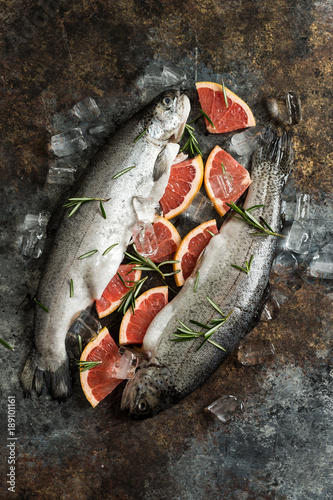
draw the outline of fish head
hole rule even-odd
[[[121,403],[121,410],[129,410],[130,415],[134,418],[139,419],[143,419],[154,416],[157,413],[170,407],[174,404],[176,396],[172,375],[169,369],[161,366],[143,361],[137,369],[133,377],[128,381],[123,393]]]
[[[167,142],[179,142],[184,130],[185,126],[190,110],[190,103],[189,99],[185,94],[181,94],[179,90],[168,90],[159,95],[152,107],[150,116],[148,116],[147,127],[148,136],[155,141],[164,143]]]

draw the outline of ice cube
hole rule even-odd
[[[273,262],[272,268],[275,273],[280,276],[288,276],[295,272],[298,267],[298,262],[296,256],[292,252],[286,251],[287,252],[282,252],[278,254],[275,258]]]
[[[227,172],[225,173],[222,172],[221,174],[217,176],[217,180],[222,194],[227,196],[231,194],[234,188],[234,184],[233,179],[230,173]]]
[[[296,208],[294,216],[294,219],[301,222],[302,221],[308,221],[310,213],[310,204],[311,198],[309,194],[308,194],[301,193],[296,195]]]
[[[124,347],[120,347],[118,353],[118,358],[116,362],[112,368],[112,376],[118,379],[129,379],[134,375],[136,367],[138,363],[138,358],[131,352]]]
[[[80,128],[74,128],[70,130],[70,131],[52,136],[51,139],[51,147],[55,155],[59,157],[68,156],[74,153],[85,150],[88,146],[86,141]]]
[[[77,340],[79,334],[84,344],[86,344],[98,334],[102,327],[99,321],[86,309],[80,312],[80,314],[71,325],[67,335]]]
[[[158,246],[157,238],[155,233],[154,228],[152,223],[146,220],[140,220],[135,224],[133,232],[133,237],[134,243],[138,252],[144,257],[148,257],[150,258],[157,254]]]
[[[260,319],[260,321],[270,321],[276,318],[279,312],[280,308],[279,302],[272,297],[269,297],[264,306]]]
[[[42,254],[44,248],[46,236],[46,229],[50,216],[49,212],[42,212],[40,213],[28,213],[25,217],[23,224],[22,248],[22,254],[27,257],[32,258],[39,258]]]
[[[273,344],[268,340],[243,340],[240,344],[238,350],[238,359],[242,365],[247,366],[253,366],[264,363],[273,359],[275,353],[275,349]]]
[[[229,422],[232,418],[234,416],[242,411],[243,411],[244,407],[243,403],[236,398],[235,396],[231,395],[223,395],[207,407],[207,410],[214,414],[220,420],[224,423]]]
[[[89,134],[94,135],[101,135],[99,136],[107,135],[109,131],[109,127],[108,127],[107,123],[99,123],[101,124],[97,124],[89,129]]]
[[[170,63],[167,64],[163,66],[162,75],[162,85],[169,86],[178,85],[182,83],[186,80],[186,73],[182,70],[176,66]]]
[[[333,279],[333,252],[331,253],[321,253],[317,255],[311,260],[309,265],[308,274],[313,277],[325,279]]]
[[[298,254],[308,254],[310,245],[311,237],[311,232],[308,224],[302,223],[296,220],[294,220],[285,241],[286,248]]]
[[[268,100],[268,108],[272,116],[278,121],[286,125],[293,125],[298,123],[302,120],[301,103],[297,93],[292,91],[288,91],[275,97],[270,97]]]
[[[210,199],[205,196],[199,191],[194,198],[191,204],[183,214],[191,219],[195,222],[201,223],[208,220],[213,218],[217,215],[213,204]]]
[[[261,131],[260,127],[251,127],[242,132],[233,135],[231,139],[231,145],[230,147],[231,151],[235,153],[240,156],[248,156],[252,154],[257,147],[259,143]]]
[[[281,215],[282,215],[285,222],[291,222],[294,220],[295,210],[295,202],[287,200],[283,200],[281,204]]]
[[[143,80],[143,85],[146,86],[157,86],[161,85],[162,81],[162,67],[156,64],[154,64],[149,67],[144,75]]]
[[[72,166],[64,167],[59,167],[52,165],[49,169],[47,180],[50,184],[70,185],[74,183],[75,177],[75,173],[77,169],[76,167],[70,167]]]
[[[95,100],[91,97],[87,97],[75,104],[70,112],[80,121],[92,121],[96,119],[100,114],[100,110]]]

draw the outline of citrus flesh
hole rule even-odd
[[[101,298],[95,301],[97,313],[100,319],[110,314],[117,309],[120,304],[122,299],[126,294],[132,285],[131,281],[138,281],[141,276],[141,271],[133,269],[133,265],[124,264],[126,265],[120,265],[117,272],[106,287]],[[118,272],[126,285],[126,287],[118,275]]]
[[[218,230],[215,219],[203,223],[188,233],[183,239],[174,259],[180,261],[173,265],[175,271],[179,270],[180,272],[174,275],[177,286],[182,286],[187,278],[190,276],[195,267],[201,253],[208,244],[213,235],[209,233],[217,234]]]
[[[149,289],[137,298],[135,303],[134,314],[131,308],[127,310],[124,316],[120,327],[119,336],[119,340],[120,344],[142,344],[144,336],[151,322],[159,311],[168,303],[168,286],[162,286]]]
[[[151,257],[151,260],[156,263],[161,263],[161,262],[173,259],[175,253],[180,245],[181,239],[178,232],[171,222],[165,218],[160,216],[156,216],[153,225],[154,232],[156,237],[158,246],[157,253]]]
[[[205,118],[207,130],[211,133],[224,133],[248,127],[255,126],[256,122],[252,112],[248,105],[240,98],[226,87],[224,87],[226,95],[226,100],[225,98],[222,85],[212,82],[198,82],[196,85],[200,103],[202,109],[212,121],[215,127]],[[227,98],[228,106],[225,103]]]
[[[169,181],[163,196],[160,201],[160,205],[162,209],[165,218],[170,219],[180,214],[186,210],[201,187],[203,179],[203,172],[204,170],[202,158],[200,155],[194,158],[191,158],[171,166]]]
[[[94,407],[117,387],[123,381],[114,377],[112,369],[119,358],[118,347],[109,333],[107,328],[103,328],[96,338],[87,345],[83,351],[80,360],[82,362],[97,362],[101,361],[101,363],[90,369],[84,371],[80,371],[80,379],[82,388],[87,399],[93,407]]]
[[[209,197],[212,201],[217,212],[222,216],[230,209],[225,203],[235,202],[245,191],[251,183],[249,172],[229,154],[217,145],[212,151],[209,156],[206,163],[204,181],[206,190]]]

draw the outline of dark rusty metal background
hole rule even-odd
[[[52,117],[87,96],[114,104],[118,122],[130,115],[140,100],[135,81],[154,58],[175,63],[186,70],[193,82],[196,69],[199,78],[215,78],[216,74],[225,74],[231,88],[236,88],[250,105],[259,121],[268,120],[263,97],[284,90],[295,90],[301,95],[304,120],[295,128],[295,162],[291,182],[292,189],[317,195],[332,192],[332,3],[328,1],[292,0],[215,0],[161,1],[143,0],[93,1],[45,0],[3,0],[0,13],[1,89],[0,113],[1,125],[0,160],[2,193],[1,198],[1,336],[15,347],[15,352],[0,349],[1,363],[1,498],[66,499],[172,499],[330,499],[333,495],[332,402],[331,398],[332,296],[321,282],[308,283],[298,278],[292,283],[276,283],[288,298],[276,320],[258,325],[251,336],[272,339],[277,349],[275,360],[257,367],[242,367],[234,355],[200,388],[178,405],[147,421],[135,422],[119,411],[121,388],[93,409],[86,400],[76,378],[73,398],[60,406],[44,394],[39,399],[23,400],[18,378],[32,338],[32,309],[19,305],[28,293],[34,294],[38,283],[40,262],[28,265],[19,251],[17,229],[31,207],[54,208],[55,196],[45,184],[50,156],[48,149],[52,127]],[[7,396],[16,396],[17,439],[16,454],[16,494],[7,491]],[[245,411],[228,425],[220,424],[202,410],[221,394],[234,394],[245,403]]]

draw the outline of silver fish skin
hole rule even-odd
[[[199,263],[178,294],[153,320],[144,338],[143,346],[148,359],[141,362],[137,371],[125,386],[121,406],[123,410],[128,409],[133,418],[144,418],[149,417],[179,401],[203,383],[220,365],[249,330],[267,285],[277,239],[277,236],[251,236],[255,230],[244,222],[230,216],[222,226],[219,234],[212,238],[202,255]],[[290,136],[285,133],[278,139],[270,128],[265,133],[263,143],[254,154],[252,163],[251,176],[252,181],[244,205],[245,209],[259,204],[264,206],[253,211],[253,215],[258,219],[261,215],[276,232],[281,226],[280,214],[281,192],[292,163],[293,154]],[[178,342],[172,341],[180,320],[186,325],[200,332],[205,330],[192,324],[191,319],[205,324],[222,317],[208,301],[207,296],[217,304],[225,315],[231,314],[226,322],[210,338],[222,346],[226,352],[207,342],[198,350],[203,338]],[[254,255],[249,275],[234,268],[232,264],[243,267]],[[200,271],[197,291],[194,292],[197,271]]]
[[[145,216],[153,220],[155,206],[162,196],[168,181],[171,165],[179,150],[178,142],[183,132],[190,109],[189,99],[178,91],[169,91],[162,94],[147,107],[132,118],[104,145],[83,177],[73,198],[91,197],[111,199],[103,205],[108,218],[103,219],[98,201],[84,203],[69,219],[67,211],[56,234],[53,246],[42,274],[36,299],[48,309],[48,313],[36,306],[35,315],[35,331],[34,346],[24,366],[21,377],[24,394],[29,395],[34,388],[37,394],[41,393],[44,377],[48,390],[53,398],[63,402],[71,393],[71,380],[65,345],[66,334],[73,320],[96,299],[100,298],[105,288],[116,272],[132,235],[134,225],[140,215],[140,207],[144,206]],[[93,255],[81,260],[80,256],[92,250],[99,250]],[[70,279],[74,283],[74,297],[70,298]],[[118,177],[112,178],[129,167],[136,167]],[[102,255],[112,244],[117,244],[108,254]]]

